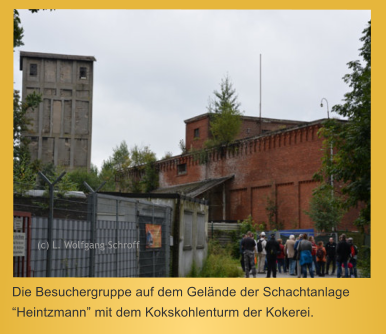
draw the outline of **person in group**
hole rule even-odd
[[[290,235],[289,239],[286,242],[284,249],[284,251],[289,261],[289,271],[290,275],[295,276],[295,272],[296,262],[294,246],[295,244],[295,237],[294,235]]]
[[[312,266],[312,268],[313,272],[317,271],[316,254],[317,249],[317,245],[316,244],[313,236],[309,236],[309,241],[311,242],[312,246],[312,253],[311,253],[313,261]]]
[[[243,272],[245,272],[245,268],[244,255],[244,249],[242,245],[242,240],[246,237],[245,233],[242,237],[242,239],[240,241],[240,250],[241,258],[240,262],[242,267]]]
[[[351,252],[351,248],[349,244],[347,243],[346,236],[345,234],[341,234],[340,240],[337,246],[337,252],[336,250],[337,258],[337,278],[341,278],[342,272],[342,266],[344,267],[345,271],[345,277],[347,278],[349,277],[348,262]]]
[[[283,272],[286,273],[287,269],[286,270],[285,259],[284,247],[282,243],[282,239],[278,239],[277,241],[279,245],[280,249],[280,251],[278,255],[277,256],[277,265],[279,273],[281,273],[281,267],[283,268]]]
[[[358,249],[356,245],[354,245],[353,240],[353,238],[348,238],[348,243],[350,246],[351,252],[350,257],[349,264],[352,264],[352,268],[349,268],[350,273],[350,277],[355,276],[353,277],[358,278],[357,273],[357,259]]]
[[[271,277],[271,273],[273,274],[273,278],[276,278],[276,266],[277,256],[280,252],[280,248],[279,244],[275,239],[275,234],[271,234],[270,239],[266,244],[265,251],[266,249],[267,267],[267,276],[265,277],[269,278]]]
[[[300,254],[299,260],[301,268],[303,275],[304,278],[307,278],[307,268],[308,268],[311,278],[314,278],[314,274],[312,268],[312,254],[311,256],[312,250],[312,243],[308,240],[307,235],[308,234],[303,234],[303,238],[300,241],[297,247],[297,250]]]
[[[241,244],[244,250],[245,271],[245,277],[249,279],[250,271],[251,270],[252,270],[252,274],[255,279],[256,275],[256,270],[254,262],[255,252],[255,241],[251,238],[250,233],[251,232],[248,232],[246,238],[243,239]]]
[[[299,245],[299,244],[303,239],[303,234],[300,234],[297,239],[294,246],[296,262],[296,273],[298,278],[302,277],[301,276],[302,270],[301,272],[300,257],[300,253],[298,249]]]
[[[326,254],[326,250],[323,244],[323,241],[319,241],[317,247],[316,256],[317,266],[316,264],[317,271],[317,275],[324,278],[325,274]]]
[[[330,263],[332,263],[332,270],[331,275],[334,275],[335,271],[336,261],[336,248],[337,246],[332,237],[330,237],[329,241],[326,245],[325,247],[327,255],[326,274],[327,275],[329,275],[329,271]]]
[[[254,234],[251,232],[249,232],[249,235],[253,240],[255,244],[254,257],[254,266],[256,269],[257,259],[257,243],[254,237]]]
[[[265,232],[261,232],[260,237],[260,238],[257,243],[258,261],[258,272],[259,274],[263,274],[265,273],[264,271],[266,256],[266,245],[267,241],[265,239]]]

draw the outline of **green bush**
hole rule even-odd
[[[242,277],[243,273],[239,263],[232,258],[232,252],[231,247],[224,248],[215,240],[209,241],[208,256],[200,272],[194,262],[192,268],[192,269],[188,276],[189,277]]]
[[[358,267],[360,275],[358,275],[362,278],[370,278],[371,276],[371,268],[370,251],[370,247],[362,246],[361,248],[360,246],[360,251],[362,254],[358,262]]]

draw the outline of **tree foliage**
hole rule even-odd
[[[128,191],[137,193],[148,192],[157,188],[158,186],[158,174],[155,168],[156,157],[155,153],[150,150],[149,146],[142,146],[135,145],[129,150],[126,142],[122,140],[121,144],[113,149],[113,155],[106,160],[103,161],[101,172],[99,175],[101,181],[105,181],[108,183],[102,189],[106,191],[116,191],[116,182],[120,191]]]
[[[209,102],[208,110],[210,113],[210,129],[212,138],[206,142],[206,146],[209,147],[222,145],[226,145],[234,141],[240,130],[242,122],[241,117],[242,114],[239,109],[240,103],[237,101],[238,97],[228,76],[221,80],[222,81],[220,85],[220,92],[214,90],[215,100]]]
[[[348,118],[348,122],[339,122],[335,120],[329,120],[322,129],[322,133],[326,138],[325,142],[326,152],[320,174],[328,177],[332,175],[335,181],[342,183],[343,204],[344,208],[357,207],[359,202],[363,205],[360,215],[356,222],[357,225],[365,225],[370,223],[370,192],[371,170],[370,166],[371,150],[371,144],[370,140],[371,134],[371,20],[364,31],[361,39],[363,46],[360,50],[360,54],[363,58],[363,64],[359,61],[352,61],[347,64],[352,73],[344,75],[343,79],[352,90],[344,95],[344,104],[333,106],[332,111],[340,115]],[[328,147],[332,144],[335,152],[332,159],[328,152]]]
[[[79,168],[68,172],[68,177],[71,182],[75,184],[78,190],[87,193],[89,193],[89,189],[84,185],[84,182],[88,182],[87,183],[91,188],[95,190],[100,186],[102,182],[98,175],[98,170],[96,166],[95,165],[91,165],[90,169],[88,172],[86,168]],[[102,189],[102,191],[105,190],[105,185]]]
[[[309,206],[309,210],[304,212],[309,215],[311,219],[314,223],[315,228],[319,231],[324,232],[329,232],[337,228],[343,216],[344,212],[341,203],[341,197],[333,193],[333,188],[329,185],[324,184],[314,190],[314,194],[310,201]]]
[[[26,115],[28,109],[34,109],[38,107],[40,102],[42,102],[42,95],[35,92],[28,95],[24,103],[20,103],[20,94],[18,90],[14,90],[13,103],[13,145],[14,159],[18,159],[23,153],[24,158],[28,158],[29,152],[27,146],[29,141],[24,137],[22,135],[23,132],[27,131],[30,123]]]

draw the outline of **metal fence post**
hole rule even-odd
[[[153,277],[155,277],[155,270],[156,272],[155,263],[155,251],[153,247],[152,253],[153,269]],[[154,213],[154,204],[152,204],[152,222],[153,226],[155,224]]]
[[[90,242],[95,245],[96,239],[96,233],[95,233],[97,217],[97,192],[105,185],[106,181],[104,182],[94,191],[92,187],[88,185],[86,181],[84,181],[84,185],[87,187],[91,194],[91,204],[92,208],[91,212],[90,229]],[[90,252],[89,273],[89,277],[95,277],[95,249],[91,247]]]
[[[135,220],[137,235],[137,240],[139,243],[140,239],[139,222],[139,208],[138,201],[136,201],[135,204]],[[137,273],[137,277],[139,277],[140,273],[140,265],[139,261],[140,257],[139,255],[140,250],[138,246],[137,248],[136,255]]]
[[[116,213],[115,236],[117,248],[115,250],[115,263],[116,261],[115,269],[115,273],[116,271],[115,277],[118,277],[118,251],[119,247],[118,240],[118,230],[119,212],[119,200],[116,200]]]
[[[47,252],[46,273],[46,277],[51,277],[51,272],[52,252],[52,245],[53,247],[52,240],[53,231],[52,229],[53,225],[53,221],[54,199],[54,187],[63,177],[66,173],[67,172],[63,172],[52,184],[50,181],[42,172],[37,173],[42,177],[44,181],[48,184],[49,188],[49,215],[48,219],[47,238],[48,247],[47,248]]]

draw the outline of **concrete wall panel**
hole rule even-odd
[[[43,124],[42,133],[47,134],[49,134],[51,129],[51,100],[49,99],[44,99],[43,102]]]
[[[44,78],[45,82],[55,82],[56,80],[57,62],[53,60],[45,60],[44,63]]]
[[[62,102],[57,100],[53,102],[53,106],[52,125],[52,133],[55,134],[60,134],[61,132],[61,128],[62,108]]]
[[[58,143],[58,160],[57,164],[61,166],[69,166],[70,164],[70,152],[71,146],[70,139],[68,138],[59,138]]]
[[[54,163],[54,148],[55,138],[45,137],[43,137],[42,140],[42,161],[44,164],[49,163]]]
[[[62,61],[64,60],[60,61],[60,81],[63,82],[71,83],[72,81],[72,62],[68,61]]]
[[[75,138],[74,141],[74,167],[87,167],[87,160],[88,144],[88,140],[86,139],[81,139]]]
[[[72,103],[71,99],[70,101],[65,100],[64,102],[64,106],[63,125],[63,133],[65,134],[69,134],[71,133],[72,119]]]
[[[87,101],[76,101],[75,120],[75,134],[88,134],[89,132],[89,102]]]

